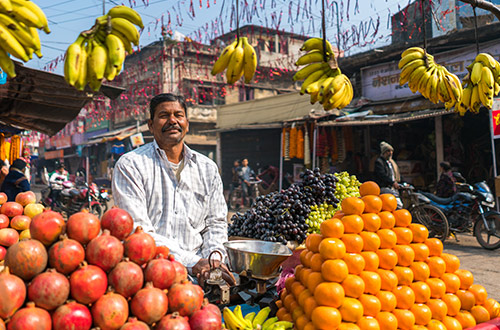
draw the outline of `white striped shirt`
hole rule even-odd
[[[113,174],[113,195],[115,202],[119,207],[128,211],[134,220],[135,226],[142,226],[144,230],[155,238],[157,245],[166,245],[177,260],[188,267],[192,267],[202,258],[206,258],[214,250],[219,250],[225,258],[226,254],[222,243],[227,242],[227,207],[223,194],[223,188],[217,165],[207,157],[184,146],[184,167],[180,174],[180,181],[177,180],[164,151],[159,148],[158,144],[154,141],[124,155],[117,161]]]

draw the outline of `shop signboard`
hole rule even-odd
[[[131,136],[130,135],[131,143],[134,148],[140,146],[144,144],[144,139],[142,133],[138,133]]]
[[[410,97],[414,95],[406,84],[402,86],[399,85],[399,76],[401,71],[398,67],[398,61],[391,62],[367,67],[361,69],[362,83],[362,92],[363,96],[372,101],[379,101]],[[445,66],[451,72],[455,74],[461,79],[467,74],[467,67],[474,59],[476,55],[476,47],[474,45],[443,53],[434,54],[434,58],[437,63]],[[500,59],[500,43],[488,43],[480,45],[480,51],[488,53],[492,55],[498,60]]]
[[[495,139],[500,138],[500,99],[495,99],[493,105],[492,110],[490,113],[492,121],[492,126],[493,138]]]

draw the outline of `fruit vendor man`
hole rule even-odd
[[[178,261],[184,264],[193,276],[197,277],[200,282],[204,281],[210,268],[207,258],[212,251],[219,250],[225,259],[226,254],[223,243],[227,241],[227,208],[223,194],[223,187],[217,166],[213,161],[185,145],[184,138],[189,129],[186,104],[183,97],[168,93],[157,95],[150,100],[150,118],[148,122],[149,131],[154,135],[154,141],[125,154],[117,161],[113,174],[113,192],[115,203],[130,213],[136,226],[140,226],[155,238],[157,245],[167,246]],[[230,284],[234,284],[234,277],[223,263],[224,279]]]

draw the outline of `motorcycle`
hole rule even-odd
[[[495,210],[495,199],[490,189],[485,181],[478,182],[471,185],[467,183],[460,173],[455,172],[454,175],[457,180],[457,194],[447,198],[442,198],[427,192],[420,192],[430,200],[432,204],[439,208],[444,212],[448,219],[451,233],[456,237],[455,233],[472,232],[478,242],[483,248],[491,250],[500,248],[500,213]]]
[[[104,187],[101,187],[97,190],[99,191],[98,195],[98,199],[101,204],[103,208],[102,213],[105,213],[108,209],[108,202],[110,202],[110,197],[108,191],[108,189]]]

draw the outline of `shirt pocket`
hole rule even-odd
[[[202,230],[205,226],[205,219],[207,212],[206,200],[207,200],[209,196],[195,192],[193,192],[191,199],[191,203],[187,207],[187,213],[189,222],[191,226],[195,229]]]

